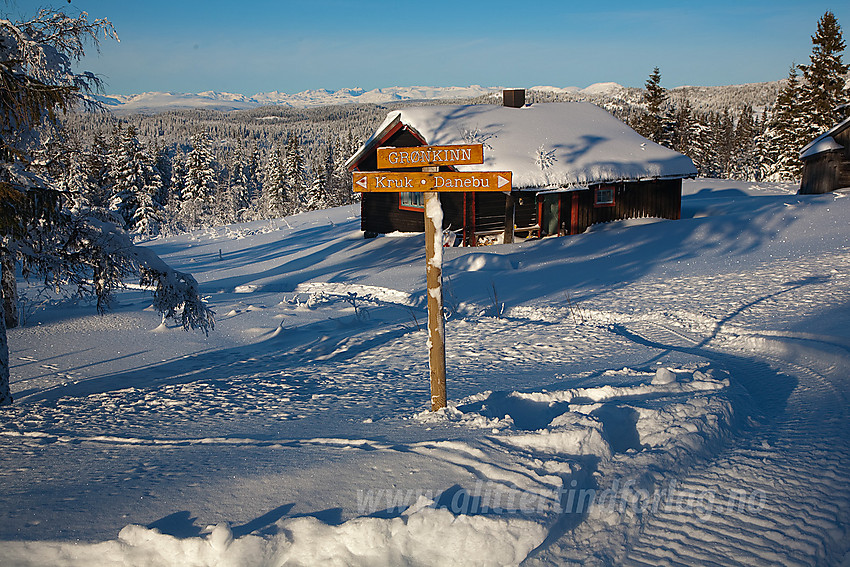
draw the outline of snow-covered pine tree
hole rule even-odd
[[[759,175],[756,143],[759,127],[751,106],[746,105],[742,111],[735,126],[733,148],[731,159],[727,169],[729,178],[756,181]]]
[[[261,170],[262,156],[258,145],[254,144],[250,151],[250,157],[248,161],[247,166],[244,171],[246,178],[247,188],[250,200],[250,206],[255,212],[259,211],[257,204],[260,198],[262,190]]]
[[[241,166],[234,172],[234,176],[231,187],[235,212],[235,216],[236,222],[245,222],[254,220],[253,201],[248,174],[249,167],[247,164]]]
[[[802,171],[802,163],[799,158],[799,151],[803,144],[803,136],[808,127],[804,122],[805,118],[800,110],[800,87],[796,66],[792,65],[785,85],[780,92],[774,105],[766,114],[764,131],[758,138],[757,143],[760,159],[760,176],[762,180],[775,182],[799,179]]]
[[[669,101],[665,103],[660,116],[660,130],[658,143],[669,148],[674,148],[677,142],[678,132],[680,127],[678,123],[678,114],[674,106]]]
[[[692,108],[689,99],[685,98],[676,108],[675,119],[676,129],[672,149],[691,157],[692,149],[692,141],[694,124],[694,120]]]
[[[725,178],[729,178],[735,151],[735,123],[730,111],[727,107],[722,114],[717,114],[715,119],[714,128],[714,140],[713,144],[716,150],[717,162],[717,169],[720,177]]]
[[[719,173],[714,130],[717,124],[715,113],[699,113],[695,118],[692,139],[693,152],[692,159],[694,160],[698,170],[698,175],[702,177],[718,177]]]
[[[217,177],[214,158],[211,151],[209,135],[205,133],[195,135],[191,139],[191,149],[187,157],[181,197],[181,211],[182,219],[188,228],[198,228],[208,221],[212,210],[211,205],[214,196],[217,190]]]
[[[164,207],[162,202],[163,184],[155,159],[144,146],[138,143],[132,165],[136,168],[136,176],[140,183],[135,187],[137,206],[130,224],[133,234],[148,238],[158,235],[164,222]]]
[[[91,181],[90,186],[90,192],[87,196],[87,200],[94,208],[107,208],[109,200],[109,163],[110,147],[105,137],[98,132],[94,137],[85,160],[85,167],[87,168],[88,176]]]
[[[250,209],[251,201],[246,172],[249,166],[243,161],[244,157],[239,150],[235,150],[230,153],[226,169],[227,173],[226,182],[221,184],[223,188],[220,192],[222,202],[218,204],[220,211],[219,216],[223,224],[250,220]]]
[[[304,193],[303,209],[306,211],[320,210],[328,208],[329,204],[327,189],[327,176],[325,172],[323,161],[318,161],[313,168],[313,180],[310,186]]]
[[[161,185],[158,174],[154,173],[137,195],[137,207],[132,220],[133,234],[146,238],[150,238],[159,234],[164,222],[164,214],[163,207],[156,200]]]
[[[94,191],[89,169],[86,165],[88,158],[87,154],[75,143],[69,143],[62,157],[63,172],[58,182],[58,187],[63,194],[66,204],[72,212],[79,213],[89,210],[94,206],[91,200]]]
[[[82,58],[86,40],[97,45],[101,36],[116,36],[111,23],[103,18],[89,23],[87,13],[72,18],[60,11],[42,10],[31,21],[15,22],[0,16],[0,83],[3,87],[0,103],[0,273],[0,280],[5,282],[14,272],[9,265],[16,260],[21,263],[23,273],[38,275],[49,286],[72,284],[79,294],[95,296],[100,310],[108,304],[113,290],[131,273],[139,274],[142,283],[154,288],[154,307],[166,316],[179,319],[184,328],[199,328],[207,332],[213,325],[212,314],[200,298],[196,281],[191,276],[174,271],[148,249],[135,246],[124,231],[92,214],[81,215],[64,208],[49,167],[33,168],[39,165],[33,157],[40,145],[40,135],[44,127],[60,128],[57,112],[87,101],[84,95],[97,88],[99,81],[92,73],[75,71],[72,64]],[[12,404],[5,316],[0,316],[0,406]],[[4,292],[4,304],[11,298]]]
[[[662,128],[662,112],[663,106],[667,98],[667,92],[661,85],[661,76],[659,68],[656,66],[645,83],[644,101],[646,105],[646,115],[644,115],[639,133],[651,140],[658,143],[661,141],[663,133]]]
[[[340,195],[335,183],[334,168],[335,170],[335,157],[334,159],[335,150],[333,142],[329,142],[326,140],[324,144],[324,153],[323,168],[325,179],[325,185],[328,202],[328,207],[335,207],[343,204],[340,200]]]
[[[158,140],[155,140],[152,146],[149,146],[149,151],[153,157],[154,161],[154,167],[160,178],[161,184],[161,189],[159,193],[156,197],[156,201],[164,208],[167,206],[170,199],[171,191],[172,169],[171,156],[169,148]]]
[[[353,180],[352,176],[345,165],[347,158],[355,153],[359,146],[359,142],[355,137],[351,129],[349,129],[345,137],[338,135],[335,140],[335,144],[333,152],[334,165],[331,177],[331,183],[334,188],[335,197],[334,200],[338,205],[345,205],[354,203],[359,201],[360,194],[352,191]]]
[[[305,178],[304,157],[299,143],[298,138],[295,134],[290,133],[288,137],[284,159],[283,168],[283,172],[285,188],[285,198],[283,204],[285,216],[305,210],[304,198]]]
[[[264,172],[263,179],[261,199],[261,214],[263,218],[277,218],[285,216],[285,203],[287,199],[286,190],[286,185],[284,181],[283,157],[280,145],[275,145],[269,153]]]
[[[818,21],[816,34],[812,38],[813,47],[809,65],[799,65],[803,78],[800,93],[800,109],[805,119],[805,129],[802,133],[804,137],[799,145],[801,147],[845,118],[837,107],[848,103],[848,95],[845,89],[845,77],[850,67],[842,63],[842,53],[845,47],[840,26],[833,12],[827,11]]]
[[[182,198],[186,177],[186,162],[187,156],[182,152],[178,146],[170,160],[171,178],[170,176],[168,198],[165,203],[166,221],[166,227],[168,232],[177,233],[184,229],[189,229],[183,224],[182,213]]]
[[[130,228],[138,205],[137,196],[141,181],[138,177],[134,161],[139,143],[136,137],[134,128],[130,126],[125,130],[120,123],[114,133],[108,162],[109,170],[108,177],[110,181],[111,188],[108,208],[115,213],[115,218],[120,219],[122,228]]]

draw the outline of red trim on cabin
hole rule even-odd
[[[578,233],[579,215],[579,196],[578,192],[572,192],[571,201],[571,211],[570,230],[569,234],[573,235]]]
[[[564,222],[564,205],[563,200],[559,194],[558,203],[558,221],[557,236],[564,236],[563,230]]]
[[[374,148],[380,147],[389,139],[401,130],[407,126],[401,122],[396,123],[382,138],[373,144]],[[359,167],[361,162],[365,159],[369,152],[366,152],[361,159],[350,167],[350,172],[359,171]]]
[[[540,228],[539,235],[541,238],[544,236],[543,232],[544,228],[543,221],[543,198],[537,196],[537,204],[538,212],[537,216],[538,220],[538,225]]]
[[[616,190],[615,186],[611,185],[602,185],[594,189],[594,207],[612,207],[616,206]],[[610,191],[611,200],[609,201],[600,202],[599,199],[600,193],[603,191]]]
[[[403,193],[399,191],[398,195],[398,199],[399,203],[398,208],[401,210],[406,210],[410,211],[421,212],[425,210],[424,204],[420,206],[418,205],[402,204],[402,197]]]

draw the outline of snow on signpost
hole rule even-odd
[[[440,192],[494,191],[510,193],[512,183],[512,172],[506,171],[486,172],[439,172],[439,166],[476,165],[484,163],[483,144],[467,144],[463,145],[408,147],[401,148],[385,147],[377,148],[377,169],[386,169],[422,167],[422,172],[353,172],[353,189],[357,192],[424,192],[428,324],[428,341],[431,390],[431,411],[446,407],[447,402],[445,370],[445,329],[443,311],[442,276],[442,233],[443,213],[439,196]]]

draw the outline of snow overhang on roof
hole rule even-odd
[[[836,142],[832,136],[822,136],[806,146],[800,153],[800,159],[804,160],[813,156],[827,152],[842,150],[845,148]]]
[[[455,166],[460,171],[508,170],[513,172],[513,185],[515,189],[571,187],[613,182],[696,177],[697,171],[690,158],[646,139],[602,109],[590,103],[542,103],[519,109],[493,105],[433,106],[417,107],[391,112],[375,133],[345,164],[353,170],[363,158],[390,137],[395,128],[405,127],[429,145],[442,145],[480,143],[484,144],[485,164],[470,166]]]
[[[834,136],[850,126],[850,116],[826,132],[822,134],[809,143],[800,150],[800,159],[806,159],[825,152],[834,151],[843,149],[843,147],[835,141]]]

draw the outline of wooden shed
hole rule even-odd
[[[526,105],[516,91],[504,99],[517,105],[445,105],[417,107],[391,112],[373,135],[346,163],[350,171],[375,171],[377,164],[377,148],[483,143],[485,160],[483,165],[443,167],[445,171],[512,171],[514,184],[510,193],[443,193],[444,227],[461,235],[464,243],[473,246],[491,239],[510,242],[514,235],[525,237],[576,234],[597,223],[639,217],[681,218],[681,179],[696,176],[696,168],[688,157],[647,140],[606,111],[590,103],[550,103]],[[367,236],[393,232],[419,232],[425,230],[421,193],[363,193],[361,204],[361,227]]]
[[[808,144],[801,150],[800,157],[804,164],[799,194],[820,194],[834,191],[838,189],[850,188],[850,117],[843,121]]]

